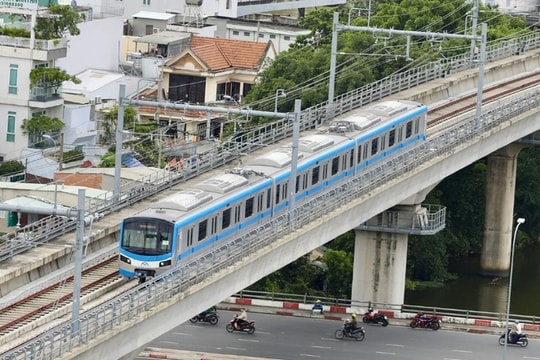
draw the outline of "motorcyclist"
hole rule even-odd
[[[245,308],[242,308],[241,310],[241,314],[237,316],[235,321],[234,324],[235,329],[239,329],[245,323],[247,323],[247,312]]]
[[[323,305],[321,301],[322,300],[317,300],[315,304],[312,307],[312,311],[314,312],[316,311],[321,313],[319,314],[323,314]]]
[[[357,328],[357,323],[356,319],[357,315],[356,313],[352,313],[351,316],[351,320],[346,323],[346,327],[345,329],[349,335]]]
[[[520,320],[515,320],[514,329],[514,330],[510,335],[510,339],[508,339],[512,342],[516,342],[521,338],[522,332],[522,324],[518,321]]]
[[[211,307],[200,313],[199,313],[198,317],[201,319],[205,319],[207,315],[212,314],[210,313],[214,313],[218,310],[217,309],[215,305]]]

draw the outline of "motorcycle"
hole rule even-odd
[[[441,325],[441,321],[437,316],[431,315],[425,315],[421,313],[419,313],[411,320],[410,325],[411,328],[418,328],[416,327],[425,328],[430,328],[434,330],[438,330],[439,329]]]
[[[215,311],[211,312],[205,313],[201,313],[189,319],[191,323],[203,322],[207,322],[211,324],[211,325],[215,325],[218,323],[219,317]]]
[[[345,337],[349,337],[354,339],[357,341],[363,341],[365,337],[365,331],[363,327],[358,327],[351,331],[349,328],[349,320],[346,320],[341,328],[335,331],[335,337],[340,340],[344,338]]]
[[[508,344],[517,345],[521,346],[522,347],[527,347],[528,343],[528,339],[526,334],[521,334],[518,338],[517,334],[510,334],[512,329],[508,329],[508,330],[507,334],[501,334],[498,341],[500,345],[504,345],[508,336],[508,340],[509,338]]]
[[[371,309],[370,310],[363,315],[362,321],[365,323],[371,323],[380,324],[384,327],[388,326],[390,324],[386,315],[381,313],[375,312]]]
[[[255,331],[255,322],[253,321],[246,321],[241,324],[238,324],[237,327],[234,326],[236,321],[236,315],[226,326],[226,330],[231,333],[235,331],[248,332],[246,333],[253,334]]]

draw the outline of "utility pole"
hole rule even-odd
[[[477,92],[477,102],[476,115],[478,119],[481,114],[484,71],[484,65],[486,57],[487,24],[482,23],[482,33],[479,37],[473,28],[473,34],[467,35],[443,33],[408,31],[389,29],[382,29],[370,27],[362,27],[339,24],[339,13],[335,12],[333,18],[333,26],[331,52],[331,56],[329,77],[329,85],[328,102],[331,114],[328,118],[333,117],[333,106],[335,79],[335,73],[337,49],[337,36],[339,31],[358,31],[376,33],[384,33],[390,35],[405,35],[408,37],[407,46],[409,46],[409,36],[434,37],[445,39],[465,39],[475,41],[481,41],[481,47],[479,57],[479,70]],[[406,52],[409,53],[408,47]]]

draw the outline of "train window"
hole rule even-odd
[[[238,224],[240,222],[241,218],[241,206],[239,205],[235,207],[235,216],[234,220],[235,224]]]
[[[295,192],[296,194],[299,193],[300,189],[300,178],[299,174],[296,178],[295,185]]]
[[[412,133],[412,125],[413,127],[412,121],[408,121],[410,122],[407,122],[406,127],[406,131],[405,138],[407,139],[411,137]]]
[[[322,166],[322,178],[323,180],[327,179],[328,175],[328,163],[324,163]]]
[[[187,247],[189,247],[193,245],[193,231],[194,231],[193,227],[192,227],[188,229],[186,239],[186,243]]]
[[[320,166],[317,166],[312,169],[311,184],[314,185],[318,183],[319,181],[319,176]]]
[[[253,215],[253,211],[254,199],[252,196],[251,198],[247,199],[245,205],[245,213],[244,217],[247,218]]]
[[[308,185],[308,174],[306,173],[307,174],[303,174],[302,176],[303,180],[302,178],[303,184],[302,189],[307,189]]]
[[[211,220],[211,235],[218,233],[217,232],[218,218],[217,216],[213,216]]]
[[[257,200],[257,213],[259,213],[263,211],[264,198],[264,194],[262,193],[258,195]]]
[[[354,148],[353,148],[350,153],[350,154],[349,161],[350,159],[349,166],[350,168],[354,167]]]
[[[419,132],[420,123],[419,118],[417,118],[414,120],[415,130],[415,134],[418,134]]]
[[[376,154],[378,150],[378,138],[374,138],[371,143],[371,154],[372,156]]]
[[[398,130],[398,143],[401,143],[403,139],[403,129],[401,126]]]
[[[222,214],[222,229],[225,229],[229,227],[230,226],[231,218],[231,209],[229,208],[225,210],[224,210]]]
[[[396,130],[394,129],[393,129],[389,132],[388,141],[388,146],[391,147],[394,145],[395,141],[395,134]]]
[[[381,139],[380,146],[380,150],[383,151],[385,150],[386,146],[386,134],[383,134],[380,139]]]
[[[199,223],[198,230],[198,241],[200,241],[207,237],[207,232],[208,220],[205,219]]]
[[[363,160],[369,159],[368,158],[368,143],[365,143],[363,146]]]
[[[280,195],[281,185],[279,184],[276,185],[275,203],[278,204],[279,204],[279,203],[281,199],[280,200]]]
[[[272,198],[271,193],[271,189],[268,189],[267,192],[266,201],[267,199],[267,209],[271,207],[271,200]]]
[[[331,174],[332,176],[339,172],[339,157],[336,157],[332,159],[331,170]]]
[[[287,199],[288,197],[288,183],[284,183],[282,189],[282,199]]]
[[[362,147],[361,145],[358,146],[357,157],[357,163],[361,163]]]

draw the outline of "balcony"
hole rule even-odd
[[[29,106],[35,108],[40,108],[44,109],[63,105],[64,101],[58,92],[59,90],[58,88],[50,87],[34,87],[31,91],[29,102]]]
[[[0,35],[0,55],[3,56],[18,57],[28,59],[43,61],[47,61],[66,57],[67,53],[68,41],[66,38],[48,40],[34,39],[34,48],[32,49],[30,38],[18,37],[13,37],[4,35]]]

